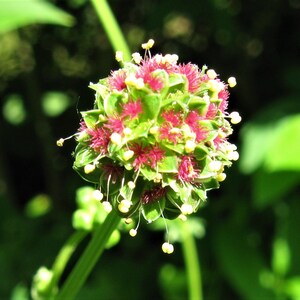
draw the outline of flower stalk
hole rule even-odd
[[[200,263],[198,257],[197,248],[196,243],[191,230],[189,222],[180,222],[183,256],[185,264],[186,270],[188,287],[189,297],[190,300],[203,300],[202,285],[202,281]]]
[[[118,215],[115,211],[111,211],[107,216],[103,224],[97,227],[96,228],[90,241],[88,245],[68,277],[66,281],[63,285],[59,293],[56,298],[56,300],[63,300],[67,299],[70,300],[74,299],[78,292],[85,282],[88,276],[91,272],[105,248],[106,243],[113,232],[117,227],[120,221],[120,217]]]

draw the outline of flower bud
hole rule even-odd
[[[135,229],[130,229],[129,234],[131,237],[135,237],[137,233],[137,230]]]
[[[101,201],[103,198],[103,192],[102,194],[100,190],[96,190],[94,191],[93,192],[93,196],[96,200]]]
[[[62,147],[64,143],[64,139],[62,138],[59,139],[59,141],[58,139],[56,143],[58,147]]]
[[[218,172],[222,167],[222,162],[220,161],[211,161],[208,166],[209,170],[213,172]]]
[[[86,164],[88,165],[84,166],[84,173],[87,174],[92,173],[95,169],[95,165],[93,164]]]
[[[136,52],[132,54],[132,57],[134,61],[136,64],[140,64],[140,63],[142,59],[142,55],[141,57],[140,53]]]
[[[216,74],[215,70],[211,69],[208,69],[206,73],[210,80],[211,79],[215,79],[217,76],[217,72]]]
[[[157,173],[153,180],[155,183],[159,183],[162,179],[162,174],[158,173]]]
[[[121,143],[122,138],[120,134],[115,132],[110,136],[110,138],[111,142],[116,145],[120,145]]]
[[[232,112],[229,116],[231,119],[231,123],[234,124],[238,124],[241,120],[242,119],[238,112]]]
[[[123,213],[128,213],[131,205],[132,205],[132,202],[129,200],[128,200],[125,199],[121,201],[118,206],[119,211]]]
[[[78,230],[86,230],[88,231],[92,229],[93,225],[93,217],[90,213],[85,210],[81,209],[79,209],[74,212],[72,222],[73,227]]]
[[[162,247],[162,251],[167,254],[170,254],[174,252],[174,246],[171,244],[167,242],[163,243]]]
[[[149,131],[151,135],[152,133],[153,135],[157,133],[158,133],[159,129],[159,127],[158,126],[155,126],[151,127]]]
[[[229,80],[227,81],[230,87],[233,88],[235,85],[236,87],[237,81],[236,83],[236,78],[235,77],[231,77],[227,79]]]
[[[47,268],[43,266],[44,267],[40,267],[37,272],[34,276],[33,280],[34,282],[34,287],[38,293],[42,293],[46,291],[49,287],[50,284],[53,277],[53,272]]]
[[[122,62],[123,60],[123,52],[121,51],[116,51],[116,53],[115,58],[117,62]]]
[[[124,160],[127,161],[133,157],[134,153],[134,151],[130,150],[128,150],[124,152],[123,155]]]
[[[194,141],[190,140],[189,140],[187,141],[186,142],[185,147],[185,151],[188,153],[190,153],[194,151],[196,146],[196,143]]]
[[[126,134],[127,136],[131,134],[132,132],[133,131],[129,128],[124,128],[123,132],[125,136]]]
[[[148,50],[154,45],[154,40],[152,39],[148,39],[150,40],[146,43],[143,43],[142,46],[143,49]]]
[[[129,181],[127,184],[130,189],[134,189],[135,187],[135,183],[133,181]]]
[[[236,151],[231,151],[233,152],[229,152],[227,157],[228,157],[229,160],[237,161],[239,158],[239,153]]]
[[[216,178],[217,180],[217,181],[221,182],[225,180],[226,178],[226,174],[224,173],[219,173]]]
[[[192,205],[188,204],[189,203],[184,203],[181,207],[180,209],[183,215],[188,215],[193,213],[193,209]]]
[[[102,203],[103,207],[106,212],[109,213],[112,211],[112,205],[109,203],[111,202],[105,201],[103,202]]]

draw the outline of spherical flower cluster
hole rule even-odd
[[[81,112],[82,120],[76,138],[78,143],[74,155],[75,159],[74,168],[84,179],[97,185],[97,189],[103,194],[102,203],[108,203],[125,218],[143,217],[150,223],[161,217],[172,219],[189,215],[196,212],[201,202],[206,201],[206,191],[219,187],[219,183],[225,179],[224,167],[231,166],[233,160],[239,159],[235,146],[228,141],[228,136],[232,134],[231,124],[237,124],[241,119],[237,112],[227,113],[229,95],[228,86],[233,87],[236,83],[235,77],[230,77],[227,83],[223,82],[215,71],[204,66],[200,69],[197,65],[190,63],[178,63],[178,56],[174,54],[163,55],[159,54],[152,56],[149,50],[153,44],[151,40],[141,46],[146,50],[144,58],[138,53],[132,54],[132,62],[123,62],[123,55],[117,52],[117,60],[123,63],[123,67],[113,72],[107,77],[90,86],[95,92],[94,109]],[[171,252],[172,249],[165,246],[165,252]],[[133,229],[131,233],[133,237],[136,233]],[[60,146],[64,140],[59,140]]]

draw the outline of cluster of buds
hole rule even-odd
[[[151,40],[141,46],[145,51],[144,58],[138,53],[132,53],[132,61],[124,63],[122,53],[117,52],[116,57],[123,67],[113,72],[107,77],[89,87],[96,91],[93,110],[81,112],[82,120],[76,138],[78,144],[74,153],[74,169],[86,180],[95,184],[103,196],[100,201],[118,211],[122,217],[128,219],[142,216],[150,223],[161,217],[169,219],[179,218],[184,219],[189,215],[196,212],[202,202],[206,200],[206,191],[219,187],[219,183],[225,179],[224,169],[239,157],[235,146],[226,139],[233,133],[231,125],[240,122],[241,118],[237,112],[227,112],[229,94],[228,89],[236,85],[235,77],[230,77],[226,83],[221,80],[215,71],[204,66],[200,68],[192,63],[178,63],[178,55],[172,54],[151,56],[150,49],[154,42]],[[164,252],[171,253],[173,248],[166,242],[163,247]],[[136,233],[136,228],[130,232],[133,237]],[[64,140],[59,140],[61,146]]]

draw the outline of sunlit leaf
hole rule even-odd
[[[266,153],[265,162],[265,166],[267,170],[272,171],[283,171],[285,170],[300,171],[300,140],[299,136],[300,128],[300,114],[289,116],[279,121],[276,128],[273,132],[272,140],[270,144]]]
[[[8,1],[0,1],[0,32],[5,32],[25,26],[31,24],[44,23],[60,25],[66,26],[70,26],[74,23],[74,19],[71,15],[56,7],[49,2],[40,0],[12,0]]]

